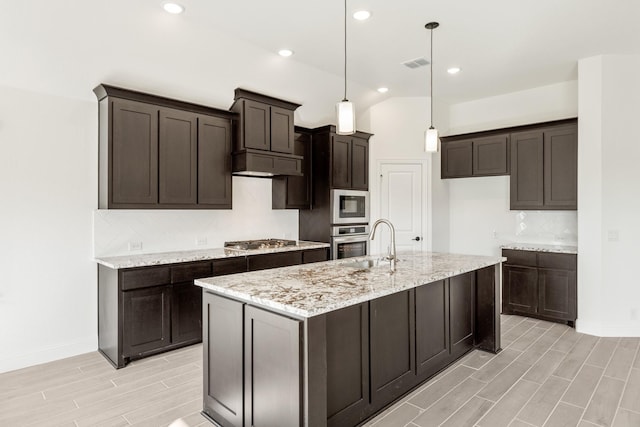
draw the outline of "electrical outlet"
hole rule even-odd
[[[607,237],[608,241],[612,242],[616,242],[619,241],[619,230],[608,230]]]
[[[201,246],[203,246],[207,244],[207,237],[204,236],[200,236],[196,238],[196,245]]]
[[[143,246],[143,243],[139,241],[135,242],[129,242],[128,245],[128,250],[131,251],[138,251],[142,250]]]

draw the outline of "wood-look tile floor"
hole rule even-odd
[[[580,334],[565,326],[516,316],[502,316],[502,352],[497,355],[473,351],[366,424],[367,427],[419,427],[436,426],[459,427],[467,426],[498,427],[565,426],[592,427],[597,426],[640,427],[640,338],[601,338]],[[202,403],[202,346],[197,345],[132,363],[124,369],[116,370],[98,353],[94,352],[0,375],[0,426],[167,426],[178,427],[211,425],[200,414]]]

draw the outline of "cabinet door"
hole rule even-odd
[[[471,177],[473,174],[473,144],[472,140],[463,140],[461,141],[457,141],[445,142],[441,144],[442,148],[441,161],[441,178]]]
[[[112,135],[110,155],[110,201],[114,204],[156,204],[158,200],[158,108],[151,105],[133,101],[114,99],[112,105]]]
[[[271,134],[270,125],[270,107],[262,103],[250,100],[243,100],[244,104],[244,112],[242,116],[244,131],[244,147],[269,151]]]
[[[195,204],[197,200],[197,119],[195,114],[185,111],[165,109],[160,109],[159,151],[159,204]]]
[[[545,207],[572,210],[577,209],[577,126],[573,125],[546,131],[544,133],[544,201]]]
[[[326,317],[327,403],[327,426],[334,426],[355,425],[362,420],[362,415],[369,403],[369,359],[368,304],[364,303],[328,313]]]
[[[444,367],[449,359],[450,348],[449,325],[449,295],[448,284],[446,280],[442,280],[420,286],[415,289],[416,351],[417,375],[422,376],[430,376]]]
[[[155,287],[123,292],[123,349],[124,357],[134,357],[170,345],[170,303],[171,286],[159,286]]]
[[[538,287],[539,297],[538,314],[556,319],[572,321],[576,319],[577,295],[577,290],[576,275],[575,271],[548,269],[540,268],[538,271]]]
[[[202,316],[204,321],[203,334],[204,355],[203,360],[204,396],[203,411],[221,425],[225,427],[240,427],[244,426],[243,359],[243,303],[224,298],[204,291],[203,298]]]
[[[195,285],[191,281],[173,285],[172,294],[171,317],[171,328],[172,332],[171,339],[171,344],[180,344],[190,342],[199,342],[202,338],[202,318],[201,314],[202,306],[202,288]]]
[[[245,425],[260,427],[300,426],[302,422],[301,414],[301,322],[247,305],[245,309]]]
[[[409,389],[415,381],[415,327],[414,294],[413,290],[408,290],[370,301],[370,352],[371,374],[371,401],[375,411],[380,408]]]
[[[291,154],[294,150],[294,115],[293,111],[278,107],[272,106],[270,108],[270,129],[271,151]]]
[[[351,187],[357,190],[368,190],[369,165],[368,164],[369,157],[368,152],[368,141],[358,138],[352,138],[352,148]]]
[[[473,342],[475,326],[475,273],[471,272],[449,278],[450,306],[450,329],[451,355],[454,359],[473,348]]]
[[[311,209],[311,176],[312,172],[311,165],[312,163],[311,138],[310,134],[297,132],[295,135],[293,154],[303,156],[301,167],[302,176],[277,176],[272,179],[272,209]]]
[[[544,169],[543,154],[544,150],[543,135],[542,131],[511,133],[511,165],[510,188],[510,210],[543,208],[544,203]]]
[[[473,144],[473,176],[480,176],[505,175],[509,174],[509,162],[510,164],[509,152],[508,135],[497,135],[495,136],[474,139]]]
[[[528,267],[508,265],[504,265],[503,270],[503,312],[508,313],[536,313],[538,304],[538,269],[533,267]]]
[[[351,167],[352,161],[351,138],[347,136],[337,135],[333,135],[332,138],[331,161],[331,172],[332,176],[331,185],[332,188],[339,188],[350,189],[352,185],[351,176]]]
[[[208,116],[199,116],[198,123],[198,204],[207,205],[219,208],[231,208],[232,202],[231,147],[231,122],[226,119]]]
[[[292,251],[290,252],[274,253],[249,256],[247,259],[248,271],[253,271],[274,268],[296,265],[302,264],[302,251]]]

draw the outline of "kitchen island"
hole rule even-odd
[[[495,352],[500,351],[499,304],[502,258],[425,252],[399,254],[395,272],[390,272],[389,264],[372,257],[354,258],[197,280],[195,284],[203,288],[204,396],[203,414],[220,426],[355,426],[367,419],[474,348]]]

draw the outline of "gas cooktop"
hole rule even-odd
[[[277,248],[287,246],[294,246],[298,243],[294,240],[274,239],[263,239],[261,240],[231,241],[224,243],[225,248],[239,249],[243,250],[256,249],[262,249]]]

